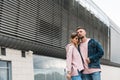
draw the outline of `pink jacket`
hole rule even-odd
[[[74,76],[78,75],[78,69],[80,71],[84,69],[82,62],[81,56],[80,55],[76,47],[72,44],[68,44],[66,47],[66,54],[67,52],[66,59],[66,70],[71,72],[71,75]]]

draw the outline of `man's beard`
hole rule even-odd
[[[81,40],[85,37],[83,36],[79,37],[79,39]]]

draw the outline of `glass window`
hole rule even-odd
[[[57,58],[56,58],[45,56],[34,55],[33,57],[34,69],[34,80],[66,80],[66,76],[65,78],[64,73],[65,75],[64,71],[65,65],[65,63],[66,65],[65,60]]]
[[[7,67],[7,63],[2,61],[0,61],[0,67]]]
[[[0,80],[11,80],[11,73],[10,75],[11,71],[10,73],[11,69],[10,66],[10,62],[2,61],[0,61]]]

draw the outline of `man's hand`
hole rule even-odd
[[[88,58],[87,57],[86,62],[89,64],[90,63],[90,59]]]

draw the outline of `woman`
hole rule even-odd
[[[66,47],[66,54],[67,52],[66,59],[66,69],[67,73],[66,76],[68,80],[72,79],[73,80],[82,80],[81,77],[81,72],[84,68],[82,62],[78,49],[77,50],[78,44],[78,38],[77,33],[73,32],[71,35],[71,39],[70,42]]]

